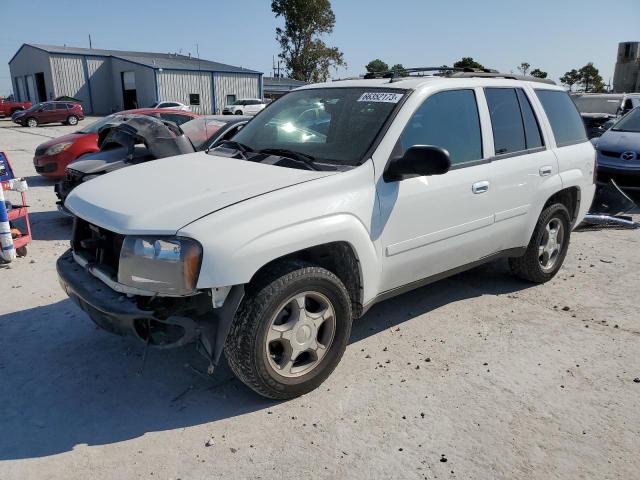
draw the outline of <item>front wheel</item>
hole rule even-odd
[[[78,117],[72,115],[68,117],[67,122],[68,125],[74,126],[78,124]]]
[[[33,128],[37,127],[38,125],[38,120],[35,118],[32,117],[28,119],[26,123],[28,127]]]
[[[557,203],[548,207],[541,213],[526,251],[522,257],[509,258],[510,268],[515,275],[525,280],[536,283],[543,283],[552,279],[560,269],[566,256],[570,238],[571,229],[570,214],[566,207],[562,204]]]
[[[235,115],[243,115],[243,112],[241,110],[237,110],[236,112],[235,110]]]
[[[275,267],[271,271],[247,286],[246,295],[237,312],[225,344],[225,352],[232,370],[240,380],[259,394],[272,399],[288,399],[302,395],[316,388],[328,377],[338,364],[345,350],[350,336],[352,320],[350,297],[343,283],[330,271],[311,264],[299,262],[288,262]]]

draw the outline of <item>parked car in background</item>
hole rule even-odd
[[[37,104],[28,109],[16,111],[12,116],[12,121],[22,126],[27,126],[32,128],[42,124],[57,123],[61,123],[71,125],[77,125],[79,121],[84,119],[84,113],[81,104],[77,103],[51,101]]]
[[[635,192],[640,191],[640,107],[637,107],[620,119],[608,130],[598,138],[593,139],[592,142],[597,152],[597,180],[599,184],[606,184],[613,179],[619,187],[625,190]]]
[[[82,155],[98,151],[98,133],[100,129],[109,123],[142,114],[156,117],[164,120],[171,121],[179,125],[200,116],[193,113],[179,110],[157,109],[136,109],[116,113],[103,118],[73,133],[50,140],[39,145],[36,150],[33,161],[36,172],[46,177],[59,178],[65,176],[65,169],[67,165]]]
[[[263,100],[257,99],[240,99],[230,104],[225,106],[223,110],[223,115],[248,115],[252,116],[256,114],[265,108],[267,104]]]
[[[179,102],[169,101],[162,101],[155,104],[150,108],[157,109],[170,109],[186,111],[191,111],[191,107]]]
[[[65,178],[54,187],[59,200],[58,204],[61,210],[65,199],[76,186],[104,174],[130,166],[161,158],[206,150],[221,141],[228,140],[248,121],[250,117],[206,116],[193,119],[178,127],[148,116],[137,116],[103,125],[99,133],[99,151],[82,156],[67,166]],[[176,176],[182,168],[176,164]]]
[[[26,102],[19,102],[11,100],[4,99],[0,99],[0,117],[10,117],[17,111],[25,110],[32,107],[32,103],[28,101]]]
[[[306,86],[286,94],[242,128],[233,138],[210,151],[163,159],[110,174],[78,187],[65,201],[75,220],[71,248],[56,263],[62,289],[103,329],[122,335],[131,335],[149,346],[167,349],[195,343],[214,369],[223,352],[235,376],[259,394],[278,400],[302,395],[320,386],[337,366],[349,342],[352,323],[376,303],[497,258],[507,257],[513,274],[531,283],[549,282],[561,268],[570,244],[571,231],[582,221],[594,197],[595,152],[576,109],[564,89],[540,79],[517,80],[496,72],[453,72],[448,76],[338,81]],[[301,106],[324,109],[328,115],[311,114],[306,127],[297,127]],[[177,165],[189,175],[176,175]],[[313,134],[316,124],[326,132]]]
[[[603,134],[606,130],[606,125],[608,121],[613,120],[625,114],[640,105],[640,94],[573,94],[572,97],[582,117],[589,138],[594,138]]]

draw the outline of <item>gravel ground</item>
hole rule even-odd
[[[56,212],[52,183],[36,175],[31,162],[34,149],[41,142],[74,129],[55,125],[27,130],[0,119],[0,149],[7,152],[18,174],[28,177],[34,240],[28,255],[0,272],[0,479],[143,478],[167,479],[218,478],[370,478],[631,479],[640,477],[640,382],[640,319],[636,303],[640,296],[640,233],[610,230],[574,233],[565,266],[551,283],[535,287],[510,278],[504,261],[493,263],[379,304],[354,326],[351,343],[337,370],[321,388],[301,398],[281,403],[263,400],[232,377],[228,368],[220,368],[212,378],[203,374],[207,364],[191,348],[171,352],[150,351],[141,374],[143,347],[132,339],[115,337],[99,330],[63,294],[55,276],[55,259],[67,248],[71,225]]]

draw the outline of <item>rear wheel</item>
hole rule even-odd
[[[225,352],[232,370],[241,381],[258,393],[271,399],[285,399],[297,397],[318,387],[332,372],[343,355],[350,335],[352,322],[350,297],[344,285],[334,274],[323,268],[300,262],[289,262],[276,267],[247,288],[247,293],[238,310],[225,344]]]
[[[537,283],[543,283],[552,279],[560,269],[567,253],[570,238],[571,228],[570,215],[565,205],[558,203],[546,208],[540,216],[525,254],[521,257],[509,258],[509,264],[512,272],[517,276],[525,280]]]
[[[26,123],[28,127],[33,128],[37,127],[38,125],[38,120],[35,118],[31,117],[27,119]]]
[[[67,124],[74,126],[78,124],[78,117],[72,115],[70,116],[69,116],[67,120]]]

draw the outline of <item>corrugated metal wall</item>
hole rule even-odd
[[[87,72],[90,84],[93,113],[98,114],[103,114],[110,113],[117,105],[114,95],[111,70],[111,59],[103,57],[86,57]]]
[[[83,108],[87,113],[91,113],[91,106],[88,86],[86,82],[83,57],[79,56],[53,55],[50,58],[53,76],[54,90],[54,94],[56,97],[65,95],[73,97],[82,101]]]
[[[203,114],[212,114],[212,98],[211,72],[171,71],[165,70],[157,72],[158,93],[160,101],[176,101],[189,106],[189,94],[200,94],[200,106],[191,105],[191,110],[196,113]]]
[[[221,113],[223,108],[226,103],[226,99],[227,95],[235,95],[236,99],[245,98],[261,98],[260,91],[260,76],[256,74],[215,73],[214,74],[214,79],[216,102],[216,106],[217,113]]]

